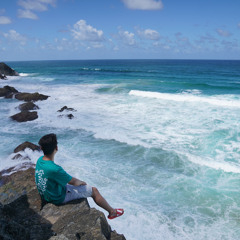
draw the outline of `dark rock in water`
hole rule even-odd
[[[37,92],[35,93],[19,93],[15,95],[15,98],[19,100],[22,100],[27,102],[32,101],[46,100],[49,96],[43,95],[44,94],[40,94]]]
[[[8,78],[3,74],[0,73],[0,79],[5,80]]]
[[[35,185],[34,176],[34,169],[30,168],[30,169],[14,173],[11,175],[2,177],[5,184],[0,187],[0,213],[0,239],[8,239],[13,240],[20,239],[29,240],[27,239],[44,240],[71,240],[75,239],[88,240],[125,240],[124,236],[112,231],[103,213],[95,209],[90,207],[86,199],[76,200],[64,205],[58,206],[49,203],[43,206]],[[15,228],[11,227],[15,224]]]
[[[18,93],[18,91],[13,87],[7,85],[7,86],[2,87],[4,88],[0,88],[0,97],[6,97],[11,96]]]
[[[38,115],[36,111],[31,112],[27,111],[22,111],[24,112],[21,112],[10,117],[14,120],[18,122],[21,122],[32,121],[38,118]]]
[[[58,112],[63,112],[64,110],[71,111],[77,111],[73,108],[69,108],[66,106],[62,107],[59,111],[58,109]]]
[[[2,62],[0,64],[0,72],[2,75],[11,76],[19,76],[18,72],[17,72],[10,67],[6,64]]]
[[[69,114],[66,116],[70,119],[74,118],[75,117],[71,114]]]
[[[66,117],[70,119],[73,119],[74,118],[73,114],[68,114],[66,115],[62,114],[57,116],[61,118],[64,117]]]
[[[20,111],[23,111],[36,110],[40,108],[32,102],[26,102],[28,103],[24,103],[20,105],[19,105],[18,109],[19,107]]]
[[[41,150],[39,146],[27,141],[23,143],[18,146],[14,149],[14,153],[16,153],[22,151],[23,151],[27,148],[28,148],[34,151],[39,151]]]

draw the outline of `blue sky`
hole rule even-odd
[[[240,59],[240,0],[235,0],[226,1],[222,0],[201,1],[187,0],[180,1],[172,0],[45,0],[1,0],[0,9],[0,61],[29,60],[80,59],[207,59]]]

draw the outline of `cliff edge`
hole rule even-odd
[[[76,200],[64,205],[58,206],[48,203],[43,206],[39,195],[35,185],[34,176],[34,164],[32,167],[26,170],[21,170],[10,175],[5,174],[11,171],[11,169],[0,172],[0,239],[7,240],[11,240],[15,239],[22,240],[43,240],[47,239],[54,240],[106,240],[125,240],[124,235],[121,235],[112,230],[106,219],[104,214],[94,208],[90,208],[87,199]]]

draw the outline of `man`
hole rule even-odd
[[[97,188],[89,186],[85,182],[71,176],[60,166],[54,163],[54,157],[58,150],[57,139],[56,135],[52,133],[44,136],[39,140],[39,144],[45,156],[40,157],[37,162],[35,172],[35,179],[38,190],[42,198],[46,201],[57,205],[65,203],[75,199],[85,198],[92,197],[96,204],[104,209],[109,212],[108,218],[113,219],[120,216],[124,213],[124,209],[116,209],[112,208],[99,192]]]

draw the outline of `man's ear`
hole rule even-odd
[[[56,147],[56,151],[58,151],[58,144]]]

